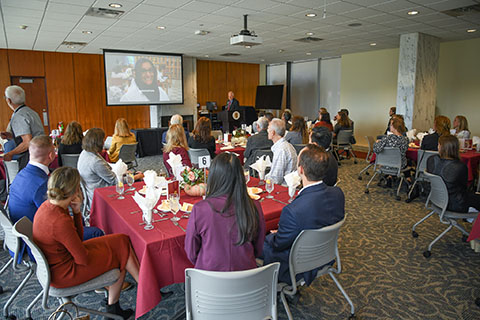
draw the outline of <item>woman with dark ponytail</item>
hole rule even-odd
[[[240,161],[235,155],[228,153],[221,153],[214,159],[210,168],[207,185],[206,199],[195,204],[188,223],[185,242],[185,250],[189,259],[198,269],[214,271],[235,271],[251,269],[256,267],[255,258],[261,256],[265,235],[265,222],[260,204],[249,197],[247,190],[245,179]]]

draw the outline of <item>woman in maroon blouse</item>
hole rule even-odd
[[[235,155],[228,153],[221,153],[215,157],[210,168],[208,179],[206,199],[195,204],[188,223],[185,242],[185,250],[190,261],[199,269],[213,271],[236,271],[256,268],[255,258],[259,257],[262,253],[265,236],[265,222],[260,204],[249,197],[243,172],[239,159]]]
[[[173,171],[171,167],[168,162],[170,151],[177,155],[180,155],[182,159],[182,165],[185,166],[192,167],[192,165],[188,153],[188,147],[186,138],[183,127],[179,124],[175,124],[170,126],[169,130],[167,132],[166,138],[167,142],[163,149],[163,161],[166,168],[170,177],[173,175]]]

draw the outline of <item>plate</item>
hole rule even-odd
[[[254,200],[259,200],[261,198],[260,195],[253,194],[249,193],[250,198]]]
[[[168,200],[162,200],[162,203],[161,204],[157,206],[157,209],[163,212],[169,212],[171,210],[170,207]]]
[[[189,213],[191,212],[193,208],[193,204],[188,203],[184,202],[181,208],[179,209],[184,212]]]
[[[256,187],[248,187],[247,190],[249,194],[254,194],[256,195],[264,191],[260,188]]]
[[[137,192],[142,195],[146,195],[147,186],[146,188],[146,186],[142,186],[144,187]]]

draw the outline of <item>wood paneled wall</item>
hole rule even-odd
[[[142,128],[150,126],[150,117],[149,106],[130,106],[126,107],[106,106],[103,59],[102,55],[34,51],[22,50],[0,49],[0,86],[1,90],[11,84],[11,76],[38,77],[45,77],[49,116],[49,120],[51,128],[55,127],[58,122],[62,121],[66,124],[74,119],[80,122],[84,130],[93,127],[100,127],[104,129],[107,135],[112,135],[116,119],[120,117],[126,118],[132,128]],[[12,113],[3,98],[0,107],[0,131],[5,130]],[[25,98],[28,106],[28,97]]]
[[[236,98],[242,106],[255,106],[256,87],[259,85],[259,64],[238,63],[218,61],[202,60],[197,60],[197,100],[200,105],[205,105],[207,101],[216,101],[218,106],[222,106],[226,103],[228,91],[233,91]]]

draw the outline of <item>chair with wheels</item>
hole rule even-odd
[[[428,181],[425,177],[424,171],[426,170],[428,158],[434,155],[438,154],[438,152],[436,151],[430,151],[418,149],[418,159],[416,168],[415,177],[414,181],[410,189],[408,194],[407,199],[411,199],[411,196],[416,184],[421,182]]]
[[[341,159],[340,158],[341,153],[346,153],[347,156],[352,155],[354,159],[354,163],[357,164],[356,156],[353,150],[353,147],[351,143],[351,140],[353,136],[353,130],[340,130],[337,135],[336,144],[333,145],[334,149],[335,154],[336,152],[337,159]]]
[[[412,226],[412,237],[417,238],[418,234],[416,231],[417,226],[419,225],[435,213],[437,213],[442,224],[448,225],[448,227],[433,240],[429,245],[427,249],[423,254],[425,258],[429,258],[431,255],[431,250],[432,246],[454,227],[461,231],[465,240],[469,233],[457,223],[457,220],[475,218],[478,216],[478,212],[474,213],[464,213],[451,211],[447,210],[449,199],[448,191],[443,179],[439,176],[425,172],[424,175],[430,182],[431,190],[426,202],[425,206],[428,210],[432,210],[428,214]]]
[[[5,169],[6,179],[5,183],[6,187],[7,197],[4,205],[4,209],[8,211],[9,194],[10,186],[12,182],[18,173],[19,171],[19,164],[17,160],[12,160],[10,161],[3,161]]]
[[[307,145],[305,144],[292,144],[293,148],[294,147],[297,154],[298,155],[302,149]]]
[[[138,143],[133,143],[135,144],[125,144],[121,146],[119,153],[119,159],[121,159],[128,167],[128,169],[135,168],[139,165],[138,164],[136,158],[136,152]]]
[[[287,295],[293,297],[297,292],[297,287],[305,284],[304,279],[296,280],[296,275],[319,268],[316,277],[317,278],[327,274],[330,276],[349,304],[351,308],[350,320],[355,318],[354,310],[354,306],[348,295],[342,287],[334,275],[334,273],[341,274],[341,263],[338,248],[338,237],[339,231],[345,220],[345,218],[333,225],[318,229],[310,230],[304,230],[298,235],[293,244],[289,256],[289,272],[292,285],[285,283],[279,283],[278,289],[289,320],[293,319],[291,312],[286,299]],[[336,261],[336,268],[329,262]]]
[[[48,298],[53,297],[57,298],[61,304],[66,302],[70,302],[74,296],[100,288],[112,285],[118,280],[120,273],[120,269],[113,269],[97,277],[82,284],[76,286],[65,288],[57,288],[50,286],[50,272],[48,263],[43,253],[40,249],[33,241],[32,229],[33,225],[29,218],[23,217],[13,227],[13,234],[23,240],[31,250],[36,262],[36,276],[42,288],[41,292],[36,296],[28,306],[26,310],[26,318],[31,320],[31,310],[37,301],[42,297],[42,306],[44,310],[52,310],[48,305]],[[114,319],[123,320],[121,316],[96,310],[86,308],[78,306],[78,310],[84,312]]]
[[[201,156],[210,156],[210,154],[208,150],[204,148],[200,149],[189,149],[188,152],[189,157],[191,162],[193,166],[198,167],[199,162],[198,159]]]
[[[358,174],[358,180],[362,180],[362,174],[365,173],[365,175],[369,175],[369,174],[368,170],[374,165],[374,161],[373,163],[372,158],[374,154],[373,150],[373,146],[375,142],[373,136],[365,136],[366,140],[367,138],[368,146],[368,152],[366,156],[365,161],[367,162],[367,166]]]
[[[383,151],[377,154],[374,167],[374,173],[369,181],[366,186],[365,193],[368,194],[369,192],[369,187],[371,183],[378,174],[389,175],[394,176],[400,178],[400,182],[397,189],[396,194],[396,201],[401,199],[399,195],[402,184],[405,179],[405,172],[411,169],[407,167],[402,169],[402,160],[400,150],[401,149],[397,148],[385,147]]]
[[[63,166],[68,167],[77,168],[77,165],[80,154],[61,154]]]
[[[185,292],[186,320],[218,320],[271,319],[277,320],[277,286],[280,263],[276,262],[263,267],[242,271],[225,272],[207,271],[190,268],[185,270]]]

